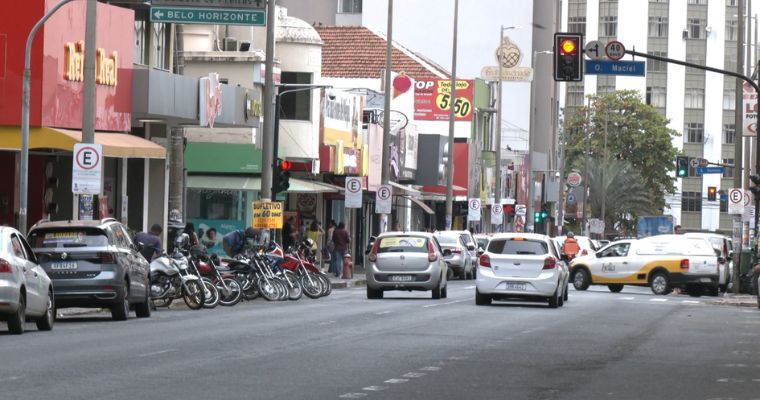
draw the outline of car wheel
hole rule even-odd
[[[576,290],[587,290],[590,284],[590,278],[588,272],[584,269],[580,268],[573,275],[573,285]]]
[[[477,271],[478,267],[476,266],[475,265],[472,269],[471,273],[471,277],[473,280],[477,279]]]
[[[566,283],[565,285],[565,289],[563,294],[564,302],[567,302],[569,300],[569,296],[568,292],[569,288],[569,284]]]
[[[19,306],[16,312],[8,317],[7,323],[9,332],[12,334],[23,334],[25,327],[25,307],[26,307],[24,294],[20,294],[19,299]]]
[[[622,291],[624,287],[624,285],[622,284],[609,284],[608,287],[609,291],[613,293],[618,293]]]
[[[715,297],[720,295],[720,287],[718,286],[710,286],[706,289],[708,289],[708,295],[711,296]]]
[[[556,288],[554,294],[548,298],[548,303],[550,308],[558,308],[560,302],[559,289],[560,288]]]
[[[436,287],[432,289],[432,293],[431,295],[432,299],[436,300],[441,299],[442,290],[441,287],[441,283],[439,282],[436,286]]]
[[[466,280],[467,278],[467,274],[465,268],[462,268],[461,272],[458,275],[459,280]]]
[[[666,295],[670,293],[672,289],[670,285],[669,279],[666,273],[662,272],[656,272],[652,277],[650,283],[651,289],[654,294],[659,295]]]
[[[367,287],[367,298],[370,299],[382,299],[383,297],[383,291],[381,290],[373,289],[369,287]]]
[[[151,305],[150,300],[148,294],[148,289],[146,289],[145,302],[135,305],[135,311],[137,318],[149,318],[151,315]]]
[[[51,289],[48,291],[47,308],[45,314],[41,317],[36,320],[36,324],[39,331],[48,331],[52,330],[54,323],[56,314],[56,310],[54,300],[54,296]]]
[[[448,268],[447,269],[447,280],[451,280],[454,276],[454,272],[452,268],[450,267]]]
[[[447,285],[441,289],[441,298],[445,299],[446,297],[447,299]]]
[[[128,298],[129,294],[129,285],[128,281],[126,281],[123,289],[122,298],[117,301],[112,305],[111,310],[112,319],[118,321],[124,321],[128,319],[130,306]]]
[[[476,289],[475,299],[476,305],[490,305],[492,301],[492,299],[489,295],[482,294]]]

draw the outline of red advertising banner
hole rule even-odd
[[[423,121],[448,121],[450,113],[451,99],[450,80],[417,80],[415,83],[414,102],[414,120]],[[454,107],[456,117],[456,121],[471,121],[473,110],[472,104],[473,94],[473,80],[456,80],[456,103]]]

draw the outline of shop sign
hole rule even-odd
[[[757,136],[757,124],[758,98],[755,90],[749,83],[743,82],[743,117],[742,124],[744,136]]]
[[[324,107],[322,115],[323,121],[322,144],[327,145],[335,145],[342,140],[344,147],[358,148],[363,144],[362,133],[363,97],[346,92],[335,91],[329,96],[324,97]]]
[[[70,81],[83,81],[84,77],[84,41],[79,41],[75,42],[66,42],[64,45],[64,79]],[[118,80],[118,52],[112,51],[110,55],[106,56],[106,51],[102,48],[96,48],[96,72],[95,83],[108,86],[117,86]]]
[[[251,227],[259,229],[281,229],[283,224],[283,202],[257,201],[252,204],[252,222]]]
[[[451,84],[450,80],[419,80],[415,82],[414,105],[414,120],[421,121],[449,121],[451,101]],[[454,108],[456,121],[471,121],[473,110],[472,104],[473,94],[473,80],[456,80],[456,101]]]

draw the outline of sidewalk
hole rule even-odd
[[[355,264],[353,270],[353,277],[350,279],[344,279],[337,277],[327,271],[326,274],[329,278],[331,282],[333,289],[339,289],[355,287],[362,287],[366,286],[366,277],[365,272],[362,266],[363,265]]]
[[[740,294],[736,295],[732,293],[726,293],[721,297],[713,301],[708,302],[711,304],[720,305],[726,305],[742,307],[758,307],[757,297],[753,295],[744,294]]]

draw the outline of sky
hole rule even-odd
[[[532,24],[532,0],[460,0],[457,36],[457,75],[462,78],[479,78],[482,66],[496,66],[495,51],[499,43],[500,26],[517,28],[503,31],[505,35],[521,49],[523,56],[520,66],[529,67],[531,62],[530,55],[532,33],[530,28]],[[454,0],[395,0],[393,4],[393,40],[414,51],[423,54],[450,71],[452,63]],[[505,82],[503,96],[503,120],[522,128],[525,132],[520,132],[510,129],[508,124],[503,124],[503,139],[514,149],[527,149],[527,132],[529,128],[529,113],[530,83]],[[363,5],[363,25],[385,34],[387,29],[387,0],[364,0]]]

